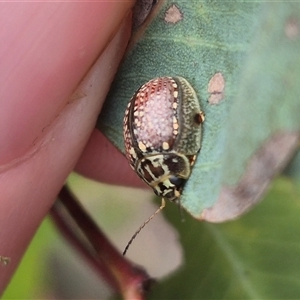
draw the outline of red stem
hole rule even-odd
[[[51,215],[61,232],[80,254],[84,256],[92,266],[105,280],[112,288],[123,295],[124,299],[144,299],[145,293],[152,281],[145,271],[132,264],[116,249],[83,208],[74,198],[65,185],[59,193],[59,200],[56,202],[51,210]],[[74,226],[74,222],[69,222],[71,217],[78,227]],[[66,211],[62,209],[61,204],[65,207]],[[81,237],[83,232],[85,238]]]

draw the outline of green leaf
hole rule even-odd
[[[298,119],[300,108],[298,97],[300,90],[298,82],[300,75],[300,56],[299,19],[300,3],[270,3],[225,1],[190,1],[159,1],[158,11],[140,39],[129,51],[117,75],[97,125],[120,150],[124,151],[122,132],[122,120],[127,103],[140,85],[157,76],[183,76],[191,83],[198,95],[201,107],[207,117],[203,125],[203,134],[202,147],[191,176],[185,186],[181,200],[181,205],[195,217],[201,218],[205,210],[212,207],[224,194],[224,186],[240,187],[240,178],[245,174],[246,168],[256,151],[262,147],[267,140],[279,131],[296,132],[292,143],[287,145],[282,159],[275,157],[275,162],[270,168],[269,174],[263,178],[258,177],[262,188],[252,192],[249,202],[249,206],[256,202],[274,174],[280,170],[293,153],[300,125]],[[177,21],[170,22],[168,11],[177,8]],[[249,207],[245,207],[240,211],[229,214],[225,219],[236,217]],[[239,194],[232,206],[237,207],[244,200]],[[243,187],[243,191],[249,191],[256,183],[251,183]],[[215,218],[206,217],[209,221],[219,221]],[[132,40],[137,40],[138,33]],[[256,169],[257,174],[262,170]]]
[[[299,299],[300,293],[300,237],[298,229],[300,225],[300,208],[299,204],[300,194],[295,184],[283,177],[274,182],[264,201],[248,214],[239,220],[220,224],[198,223],[189,217],[183,224],[179,219],[176,207],[169,205],[165,212],[170,220],[180,232],[181,242],[185,250],[183,265],[179,271],[155,286],[150,299]]]
[[[251,44],[249,55],[245,63],[239,84],[239,88],[229,116],[227,130],[227,145],[223,168],[223,182],[230,184],[235,184],[243,173],[248,160],[255,150],[269,137],[273,134],[280,131],[299,131],[300,127],[299,117],[300,113],[300,104],[299,100],[300,88],[299,82],[300,70],[300,3],[271,3],[263,6],[258,31]]]

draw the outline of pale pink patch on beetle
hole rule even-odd
[[[140,92],[136,96],[134,112],[138,112],[137,116],[133,119],[136,125],[136,138],[141,141],[147,146],[150,146],[147,141],[151,141],[151,147],[159,147],[166,141],[168,141],[173,138],[173,122],[172,122],[175,112],[173,108],[174,100],[174,94],[170,92],[174,89],[167,77],[162,79],[156,79],[151,81],[142,87]]]

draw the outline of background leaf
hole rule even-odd
[[[249,213],[238,220],[221,224],[210,224],[206,222],[197,222],[189,216],[185,216],[186,222],[181,222],[177,206],[168,204],[163,213],[178,232],[178,235],[167,230],[165,222],[161,223],[163,214],[157,216],[139,235],[128,252],[128,257],[138,264],[146,268],[158,281],[148,299],[300,299],[300,237],[299,233],[300,221],[300,182],[281,177],[274,181],[264,200]],[[42,225],[29,248],[16,274],[2,299],[90,299],[109,299],[107,288],[96,275],[92,276],[91,272],[82,257],[78,256],[67,246],[48,219]],[[122,252],[131,235],[141,223],[155,208],[147,201],[140,201],[151,194],[144,191],[117,187],[112,190],[111,186],[105,186],[73,175],[70,181],[76,193],[83,200],[84,204],[109,235]],[[174,273],[174,267],[178,267],[178,258],[182,258],[180,267]],[[135,219],[136,223],[128,226]]]
[[[190,218],[185,223],[181,223],[174,207],[168,206],[167,214],[169,219],[180,232],[182,245],[185,245],[185,262],[180,270],[155,287],[151,299],[299,299],[300,293],[300,238],[298,229],[300,225],[300,194],[295,183],[285,178],[281,178],[275,181],[263,202],[248,214],[238,220],[221,224],[198,223]]]

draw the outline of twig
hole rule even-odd
[[[146,292],[149,288],[153,281],[144,270],[134,265],[122,256],[83,208],[75,199],[65,185],[59,193],[59,199],[54,205],[51,210],[51,215],[57,226],[65,237],[81,255],[85,257],[89,263],[104,280],[117,292],[121,293],[124,299],[138,299],[143,300]]]

